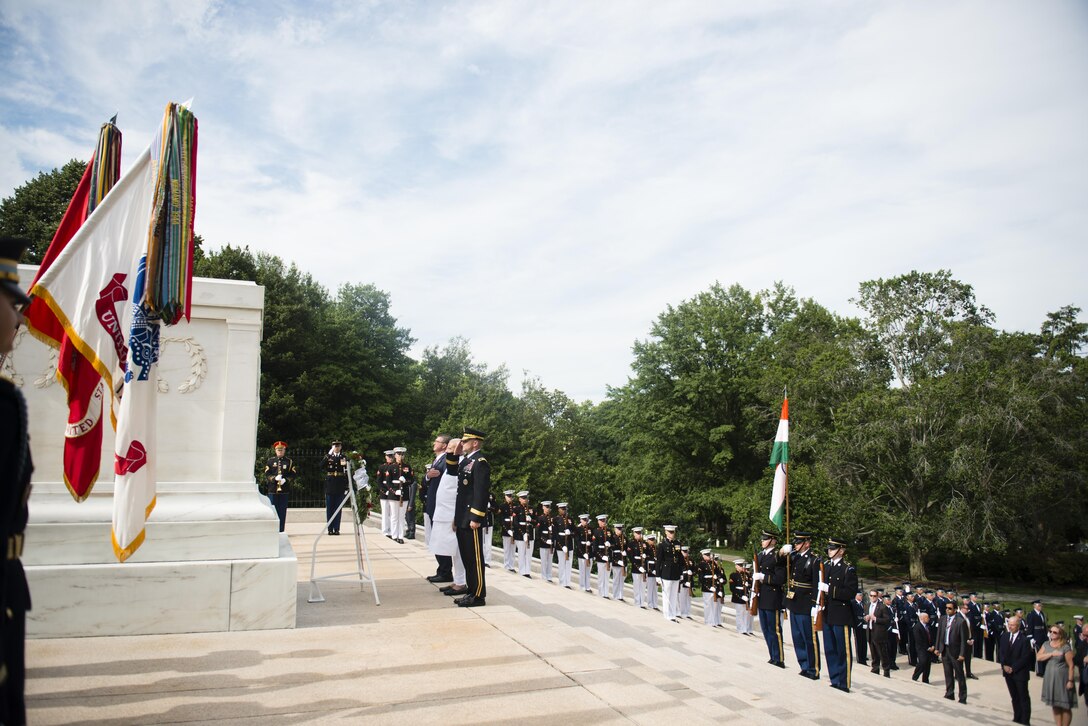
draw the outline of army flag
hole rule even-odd
[[[774,522],[779,530],[783,529],[787,497],[788,429],[788,398],[784,398],[778,427],[770,461],[770,465],[774,468],[774,480],[769,515],[770,520]]]
[[[195,205],[196,120],[186,109],[169,103],[160,135],[120,180],[55,261],[33,286],[30,293],[42,299],[60,322],[66,335],[102,378],[117,405],[114,474],[113,548],[119,561],[127,560],[144,541],[146,520],[155,505],[157,363],[159,355],[159,325],[165,319],[168,324],[188,316],[192,249],[192,222]]]
[[[67,336],[61,323],[41,298],[33,298],[25,313],[28,329],[33,336],[58,350],[56,376],[66,390],[69,411],[63,454],[63,475],[66,486],[77,501],[82,501],[88,496],[99,475],[103,429],[102,417],[103,401],[109,397],[101,376]],[[98,144],[69,204],[39,268],[34,283],[48,270],[89,216],[113,187],[120,175],[121,135],[115,124],[115,117],[100,128]]]

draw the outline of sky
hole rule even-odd
[[[633,342],[646,338],[659,314],[719,282],[759,292],[780,281],[842,315],[862,315],[850,302],[862,281],[942,268],[972,286],[1001,329],[1036,331],[1048,313],[1069,303],[1088,310],[1088,3],[1078,0],[604,2],[477,0],[465,2],[293,2],[0,0],[0,199],[41,172],[90,156],[100,124],[117,112],[126,169],[151,140],[167,102],[191,98],[200,127],[196,227],[211,251],[228,244],[279,255],[334,292],[344,283],[371,283],[391,294],[391,312],[416,338],[413,355],[462,335],[479,363],[507,366],[515,393],[526,374],[578,401],[599,400],[629,379]]]

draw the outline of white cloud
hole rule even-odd
[[[333,290],[343,282],[373,282],[392,293],[393,311],[425,347],[466,334],[477,357],[492,366],[507,362],[516,382],[524,368],[576,398],[595,397],[625,380],[632,344],[658,313],[718,281],[758,290],[779,280],[845,314],[861,280],[950,267],[1009,328],[1036,329],[1046,312],[1069,302],[1088,308],[1078,273],[1084,268],[1088,181],[1087,13],[1073,0],[1036,4],[963,0],[943,3],[573,3],[336,4],[314,8],[303,3],[1,4],[2,32],[14,41],[0,61],[0,196],[38,171],[86,154],[99,122],[119,109],[129,160],[150,140],[164,101],[195,95],[201,138],[197,227],[211,245],[244,244],[293,260]],[[441,316],[470,301],[476,317]]]

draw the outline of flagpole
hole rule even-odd
[[[785,476],[784,480],[785,492],[784,502],[785,510],[785,532],[786,544],[792,545],[790,537],[790,520],[789,497],[788,474],[788,461],[782,464]],[[791,576],[790,569],[791,554],[786,556],[786,582],[787,592],[790,588]],[[788,400],[788,395],[786,387],[784,385],[783,398],[784,401]],[[785,620],[788,610],[784,610],[783,615]]]

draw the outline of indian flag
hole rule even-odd
[[[788,398],[784,398],[781,411],[781,415],[770,461],[770,465],[775,468],[773,488],[769,514],[770,520],[774,522],[778,529],[782,531],[786,505],[787,487],[788,438],[789,427],[788,420]]]

